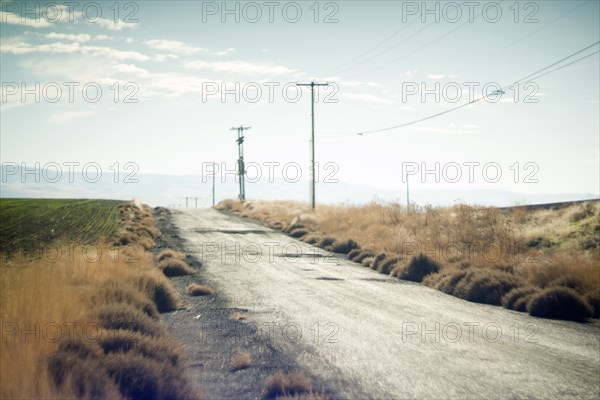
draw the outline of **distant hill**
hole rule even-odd
[[[58,180],[54,173],[32,170],[23,171],[1,165],[0,198],[75,198],[120,199],[127,200],[136,197],[153,206],[185,206],[185,197],[193,197],[188,200],[188,206],[194,207],[197,199],[199,208],[212,205],[212,177],[203,177],[199,175],[175,175],[139,174],[135,176],[138,182],[123,183],[126,173],[120,174],[119,182],[115,183],[113,173],[109,170],[96,182],[92,182],[94,176],[90,179],[84,179],[81,171],[74,171],[71,183],[66,169]],[[412,204],[450,205],[460,201],[471,204],[502,206],[563,202],[598,198],[598,195],[587,193],[568,193],[524,194],[501,190],[415,190],[410,193]],[[376,200],[406,202],[405,192],[385,190],[367,185],[340,183],[317,183],[317,201],[323,203],[340,203],[361,204]],[[251,199],[308,201],[310,181],[288,182],[281,178],[270,182],[266,179],[255,183],[246,182],[246,198]],[[218,175],[216,181],[216,199],[237,198],[238,192],[238,183],[230,175],[224,183]]]

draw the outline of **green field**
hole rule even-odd
[[[95,243],[100,239],[109,237],[115,233],[119,224],[119,206],[124,201],[104,200],[42,199],[0,199],[0,253],[9,253],[19,250],[30,251],[55,241],[62,241],[87,244]]]

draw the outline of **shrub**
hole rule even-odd
[[[526,286],[522,287],[515,288],[505,294],[502,298],[501,302],[503,307],[513,310],[518,311],[526,311],[526,306],[531,297],[540,290],[532,286]]]
[[[469,301],[480,303],[496,305],[501,305],[502,297],[510,291],[515,288],[525,285],[519,278],[511,274],[503,272],[485,269],[481,269],[471,276],[470,283],[464,294],[464,298]]]
[[[113,304],[100,307],[96,312],[96,316],[100,327],[110,330],[117,330],[119,329],[128,330],[151,336],[158,336],[164,333],[162,326],[142,312],[129,305],[121,304]]]
[[[210,295],[214,293],[213,289],[205,285],[201,285],[193,283],[189,285],[188,285],[186,290],[189,295],[194,296],[199,296]]]
[[[185,358],[184,352],[179,344],[170,338],[166,336],[153,337],[130,331],[120,330],[109,330],[103,332],[100,336],[98,342],[105,354],[112,353],[132,353],[140,355],[144,357],[153,359],[162,363],[166,362],[171,365],[177,367],[183,367]]]
[[[579,321],[592,316],[593,312],[591,308],[583,298],[578,293],[571,289],[555,287],[546,289],[534,296],[528,304],[527,309],[530,315],[538,317]]]
[[[269,399],[273,399],[280,396],[294,396],[311,393],[312,389],[312,384],[311,380],[301,373],[285,374],[278,372],[267,378],[265,385],[265,398]]]
[[[232,371],[235,371],[248,368],[251,364],[251,358],[249,353],[245,352],[238,352],[231,358],[230,362]]]
[[[329,250],[331,246],[335,243],[335,238],[329,236],[325,236],[318,242],[318,246],[324,249]]]
[[[380,264],[383,260],[387,258],[387,254],[383,252],[380,252],[382,253],[378,253],[374,258],[373,261],[370,265],[370,268],[376,270],[378,270]]]
[[[390,273],[394,268],[400,260],[400,258],[399,257],[395,257],[391,256],[393,257],[388,257],[384,259],[380,262],[378,266],[377,271],[384,274],[390,274]]]
[[[110,377],[107,372],[98,361],[99,355],[95,349],[92,354],[83,349],[82,343],[65,348],[62,342],[56,352],[51,355],[48,361],[48,372],[50,377],[58,389],[63,388],[69,390],[79,398],[106,398],[117,399],[121,398],[118,388]],[[74,341],[72,337],[70,341]]]
[[[375,259],[374,257],[365,257],[361,262],[362,265],[366,267],[371,268],[372,264],[374,263]]]
[[[320,241],[322,237],[320,235],[316,234],[309,233],[309,234],[301,238],[301,240],[307,243],[312,244],[318,244]]]
[[[356,257],[360,255],[361,253],[361,249],[357,248],[356,248],[352,250],[347,254],[349,259],[352,260]]]
[[[171,249],[166,249],[162,251],[156,256],[156,261],[159,262],[169,258],[173,258],[181,260],[185,259],[185,254]]]
[[[593,317],[596,318],[600,318],[600,289],[596,289],[596,290],[590,293],[586,296],[586,300],[593,310]]]
[[[572,289],[578,293],[582,294],[586,292],[587,286],[585,282],[581,278],[573,276],[564,276],[559,278],[552,281],[547,287],[563,287]]]
[[[301,228],[297,228],[292,230],[289,232],[289,235],[295,238],[300,238],[309,234],[309,232],[307,229]]]
[[[132,244],[137,242],[138,238],[138,236],[130,232],[123,232],[115,242],[114,244],[117,246],[124,246]]]
[[[105,356],[102,361],[108,373],[118,385],[123,396],[130,399],[158,399],[162,398],[177,399],[192,399],[195,397],[183,377],[183,369],[172,367],[168,367],[154,360],[135,353],[112,353]]]
[[[456,287],[461,280],[467,276],[467,270],[458,270],[445,276],[437,283],[436,288],[441,291],[448,294],[453,295],[455,292]]]
[[[360,247],[356,241],[349,239],[346,240],[336,241],[331,245],[331,250],[336,253],[343,254],[347,254],[351,251]]]
[[[300,223],[294,223],[290,225],[283,230],[286,233],[290,233],[294,230],[299,229],[305,229],[307,228],[304,224]]]
[[[416,282],[421,282],[425,276],[429,275],[429,274],[438,272],[440,267],[438,263],[433,260],[425,255],[421,253],[411,259],[409,263],[401,270],[400,270],[397,275],[399,279],[408,280]]]
[[[139,290],[146,294],[146,296],[154,302],[159,312],[174,311],[178,306],[178,295],[171,286],[168,280],[164,276],[142,275],[136,279],[133,283]]]
[[[92,298],[92,305],[123,304],[127,304],[132,306],[137,309],[142,311],[154,319],[158,319],[159,314],[155,304],[143,294],[127,283],[120,282],[110,279],[104,282]]]
[[[193,274],[195,271],[191,268],[183,261],[179,259],[173,258],[167,258],[162,261],[159,265],[160,270],[161,269],[165,276],[171,277],[178,276]]]
[[[373,257],[376,255],[370,250],[362,250],[361,252],[359,248],[359,254],[352,259],[354,261],[358,263],[362,263],[363,260],[368,257]]]

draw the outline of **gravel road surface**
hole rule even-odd
[[[370,270],[253,222],[208,209],[173,210],[171,218],[181,245],[186,252],[203,263],[199,275],[202,281],[216,289],[221,302],[220,310],[242,310],[249,318],[234,323],[243,325],[243,330],[233,334],[229,327],[225,333],[257,353],[264,372],[272,355],[274,370],[286,363],[313,376],[316,386],[332,397],[362,399],[436,398],[600,398],[600,323],[579,323],[540,319],[498,307],[471,303],[421,285],[397,280]],[[216,374],[200,369],[195,376],[199,386],[214,388],[207,393],[214,397],[241,396],[241,392],[222,392],[214,382]],[[178,338],[192,347],[197,336],[180,333]],[[186,324],[194,324],[192,313],[186,313]],[[254,398],[260,394],[255,391],[247,397]],[[247,337],[252,332],[253,348]]]

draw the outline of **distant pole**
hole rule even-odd
[[[244,202],[245,198],[245,184],[244,179],[245,171],[245,167],[243,155],[243,144],[244,140],[243,131],[247,130],[252,128],[250,127],[239,126],[241,127],[234,127],[229,130],[237,130],[238,136],[237,140],[238,146],[238,151],[239,155],[238,162],[239,187],[240,194],[239,195],[239,199]]]
[[[410,208],[409,191],[409,181],[408,174],[406,174],[406,178],[407,196],[407,213],[410,213]]]
[[[315,135],[314,104],[314,90],[315,86],[328,86],[328,83],[322,84],[316,83],[313,81],[309,84],[297,84],[297,86],[310,86],[311,90],[311,123],[312,127],[311,134],[311,169],[312,173],[311,194],[311,206],[314,211],[316,205],[315,184],[316,180],[315,161]]]
[[[216,168],[216,163],[213,162],[213,167],[212,186],[212,205],[214,208],[215,204],[215,178],[216,172],[215,174]]]
[[[195,208],[198,208],[198,197],[195,197]]]
[[[188,197],[185,197],[186,201],[186,209],[188,206]]]

